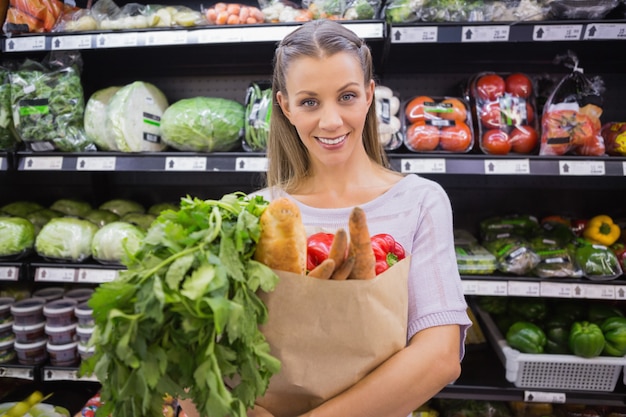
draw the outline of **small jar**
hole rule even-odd
[[[78,327],[93,327],[95,323],[94,324],[93,312],[92,308],[87,305],[86,301],[77,305],[74,311],[74,313],[78,321]]]
[[[61,287],[49,287],[45,288],[42,288],[33,292],[33,297],[44,298],[48,302],[60,299],[63,297],[65,290]]]
[[[0,324],[13,320],[11,313],[11,306],[16,300],[12,297],[0,297]]]
[[[78,326],[76,330],[77,338],[78,338],[79,346],[82,345],[87,345],[93,333],[94,329],[94,327],[82,327]]]
[[[94,292],[94,290],[90,288],[76,288],[67,291],[62,298],[67,298],[72,299],[77,301],[77,303],[82,303],[88,301],[91,296]]]
[[[43,320],[42,322],[30,325],[19,325],[13,324],[12,329],[15,336],[17,342],[22,343],[31,343],[42,340],[46,340],[46,335],[44,329],[46,323]]]
[[[20,343],[16,342],[14,345],[14,348],[17,354],[18,362],[23,365],[38,365],[44,363],[48,358],[46,347],[47,341],[45,340],[35,342],[31,343]]]
[[[92,356],[94,356],[93,355],[95,351],[95,346],[89,346],[82,345],[79,343],[77,347],[78,353],[81,359],[82,360],[86,360]]]
[[[54,366],[73,366],[78,364],[79,358],[77,348],[78,342],[72,342],[65,344],[60,345],[56,345],[49,343],[47,344],[46,348],[50,358],[50,363]]]
[[[43,313],[46,318],[47,325],[56,327],[69,325],[76,322],[74,311],[78,301],[75,300],[63,298],[47,303],[43,309]]]
[[[77,326],[76,323],[65,326],[50,326],[48,323],[45,327],[45,332],[48,336],[49,344],[56,345],[61,345],[73,342],[76,340],[76,330]]]
[[[3,340],[5,341],[0,340],[0,364],[4,364],[13,361],[16,355],[14,348],[14,340],[13,338],[9,340]]]
[[[11,305],[11,313],[14,319],[14,323],[17,325],[30,325],[39,323],[45,320],[45,316],[43,314],[43,309],[46,302],[45,299],[34,297],[21,300],[16,302]]]

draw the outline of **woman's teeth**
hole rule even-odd
[[[343,135],[343,136],[333,139],[318,137],[318,140],[324,144],[327,145],[335,145],[340,143],[345,139],[345,135]]]

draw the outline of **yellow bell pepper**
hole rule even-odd
[[[610,216],[606,215],[597,215],[590,219],[586,225],[582,235],[584,237],[593,243],[609,246],[616,242],[619,239],[621,232],[619,225],[615,224]]]

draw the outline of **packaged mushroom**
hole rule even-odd
[[[403,142],[401,127],[401,122],[399,116],[400,104],[400,100],[389,87],[378,85],[375,90],[375,105],[378,122],[379,137],[381,142],[386,150],[394,150],[401,146]]]

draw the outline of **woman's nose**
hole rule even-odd
[[[341,115],[338,108],[335,106],[325,106],[322,110],[320,117],[319,126],[322,129],[330,131],[335,130],[343,124]]]

